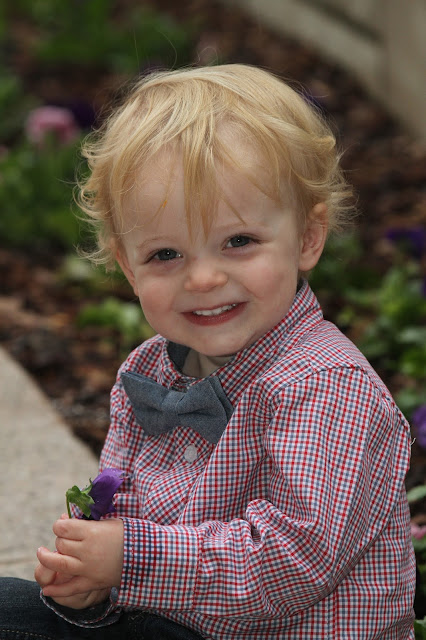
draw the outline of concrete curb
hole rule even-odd
[[[33,572],[37,561],[35,553],[39,545],[54,549],[54,536],[51,530],[52,524],[65,510],[65,491],[74,484],[85,486],[89,478],[97,475],[98,460],[87,447],[73,435],[34,381],[4,350],[0,348],[0,572],[0,576],[10,576],[33,579]]]

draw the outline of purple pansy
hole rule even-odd
[[[114,495],[124,480],[124,471],[114,468],[105,468],[85,489],[81,490],[75,485],[66,492],[67,509],[69,517],[71,517],[70,504],[75,504],[82,512],[84,518],[88,519],[97,520],[109,513],[116,511],[112,501]]]
[[[420,259],[426,250],[426,231],[421,225],[409,228],[392,228],[387,231],[386,236],[389,241],[396,244],[405,244],[414,258]]]
[[[122,470],[113,468],[105,468],[92,482],[92,486],[88,493],[95,503],[90,505],[91,515],[91,519],[98,520],[106,514],[115,512],[115,508],[112,502],[112,498],[122,483],[124,473]]]
[[[412,417],[412,421],[415,432],[416,438],[418,443],[422,448],[426,449],[426,404],[420,406],[414,413]]]

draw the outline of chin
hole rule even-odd
[[[206,357],[214,359],[230,359],[236,355],[240,351],[246,347],[242,346],[240,347],[235,347],[220,349],[216,349],[212,350],[212,349],[201,350],[198,352]],[[197,349],[194,350],[197,351]]]

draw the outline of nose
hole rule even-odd
[[[204,259],[195,259],[188,267],[184,287],[186,291],[194,291],[207,292],[217,287],[224,286],[228,280],[228,276],[226,272],[218,266],[214,260]]]

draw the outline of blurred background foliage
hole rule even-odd
[[[7,18],[20,19],[19,28],[24,30],[27,37],[22,54],[30,57],[41,66],[66,68],[80,65],[86,68],[135,74],[140,64],[147,60],[157,60],[168,66],[179,66],[189,61],[191,25],[181,26],[164,14],[150,7],[135,3],[128,5],[107,0],[71,0],[67,2],[60,0],[17,0],[7,9],[3,9],[3,33],[10,47],[19,49],[21,41],[6,29]]]

